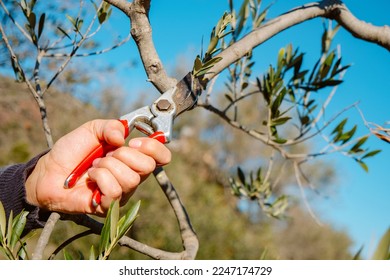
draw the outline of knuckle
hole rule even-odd
[[[100,159],[98,165],[100,167],[105,167],[110,166],[111,159],[108,157],[104,157]]]
[[[141,181],[141,177],[136,173],[135,172],[133,173],[129,176],[128,175],[127,181],[128,189],[131,189],[139,185]]]
[[[118,187],[116,188],[112,188],[111,191],[111,197],[116,200],[121,198],[122,196],[122,189]]]
[[[145,160],[145,165],[144,169],[145,168],[144,172],[146,173],[150,173],[153,172],[156,167],[156,163],[155,160],[150,157],[147,157]]]
[[[118,158],[122,158],[127,156],[128,150],[128,148],[126,147],[122,147],[124,146],[117,148],[114,153],[113,155]]]

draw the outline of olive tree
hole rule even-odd
[[[243,167],[237,167],[237,175],[229,178],[229,185],[234,196],[256,202],[267,215],[278,218],[283,215],[290,200],[284,193],[276,190],[280,182],[280,173],[289,168],[297,188],[314,187],[310,175],[310,163],[329,154],[340,153],[358,163],[364,170],[368,169],[366,160],[381,151],[367,148],[367,140],[372,134],[389,143],[388,130],[376,124],[366,123],[368,130],[365,135],[357,135],[357,125],[348,123],[348,118],[338,119],[343,113],[353,107],[358,109],[357,104],[347,107],[329,119],[323,118],[327,108],[350,65],[343,62],[341,52],[332,46],[332,42],[338,30],[343,28],[357,38],[390,50],[390,29],[386,26],[375,26],[355,17],[342,1],[325,0],[298,7],[276,17],[269,18],[268,13],[272,6],[263,7],[261,0],[250,0],[238,1],[228,0],[227,10],[215,24],[201,51],[193,60],[193,65],[188,71],[202,86],[203,92],[196,105],[248,137],[257,140],[260,146],[268,151],[268,162],[249,172]],[[125,0],[54,2],[50,4],[38,0],[0,1],[1,13],[0,33],[3,41],[2,52],[10,58],[12,68],[18,81],[26,84],[35,100],[41,114],[43,131],[49,148],[54,144],[44,96],[64,74],[72,59],[97,55],[115,49],[131,39],[135,42],[148,80],[161,94],[176,85],[177,80],[169,75],[154,45],[149,14],[153,7],[151,1]],[[179,196],[164,170],[160,167],[154,171],[155,178],[168,199],[177,218],[183,243],[183,252],[167,252],[141,243],[125,235],[135,219],[140,204],[136,204],[120,219],[118,203],[112,204],[104,224],[86,215],[67,215],[59,213],[52,213],[35,247],[33,258],[41,259],[56,223],[60,218],[71,220],[90,229],[81,235],[93,233],[102,235],[98,251],[91,247],[90,258],[106,259],[115,245],[125,246],[157,259],[195,259],[199,244],[189,218]],[[273,63],[262,73],[256,73],[253,50],[287,29],[303,23],[314,18],[324,18],[324,29],[317,31],[322,34],[320,55],[311,67],[304,67],[305,54],[291,44],[281,47]],[[110,47],[102,49],[94,38],[110,19],[113,8],[121,11],[129,20],[129,35],[122,40],[114,41]],[[15,235],[11,244],[11,231],[8,239],[3,229],[2,244],[11,259],[16,240],[20,237],[20,228],[25,218],[25,214],[17,216],[15,224]],[[325,145],[307,150],[304,145],[321,138]],[[246,102],[250,102],[257,113],[256,119],[248,118]],[[225,89],[218,92],[213,89],[217,79],[224,79]],[[328,95],[324,102],[318,98],[318,92]],[[0,228],[6,229],[4,216]],[[61,11],[54,16],[49,16],[49,12]],[[222,98],[213,98],[216,94]]]

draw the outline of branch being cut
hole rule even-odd
[[[131,34],[136,43],[146,72],[149,79],[152,83],[160,92],[164,92],[175,85],[177,82],[175,79],[168,77],[155,48],[152,38],[152,31],[148,17],[150,5],[150,1],[135,0],[131,3],[121,0],[106,0],[106,2],[111,4],[119,9],[127,15],[131,21]],[[152,257],[156,259],[194,259],[198,249],[198,240],[194,231],[191,225],[190,220],[182,203],[177,193],[165,172],[162,168],[157,168],[154,173],[156,179],[169,201],[174,211],[178,221],[184,248],[183,253],[172,253],[153,248],[134,240],[127,238],[122,239],[120,244],[131,248]]]
[[[108,3],[118,8],[128,16],[131,22],[131,34],[137,46],[149,81],[156,87],[159,92],[164,92],[176,84],[176,80],[168,76],[158,55],[153,42],[152,35],[152,29],[148,18],[149,14],[150,2],[149,0],[136,0],[132,2],[128,2],[124,0],[104,0]]]

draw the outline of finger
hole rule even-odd
[[[113,157],[124,163],[126,166],[141,175],[145,175],[151,173],[156,167],[156,163],[154,159],[138,150],[132,148],[126,147],[121,147],[114,151],[109,153],[107,158]]]
[[[101,206],[103,210],[107,210],[109,207],[112,200],[116,200],[121,198],[122,194],[122,189],[118,182],[111,172],[104,168],[90,168],[88,171],[88,175],[91,180],[96,183],[101,193],[101,202],[100,206]]]
[[[153,158],[158,165],[163,165],[168,164],[171,160],[171,153],[169,149],[164,145],[158,141],[157,140],[145,137],[142,137],[138,138],[134,138],[129,141],[129,147],[136,149],[142,153],[149,156]]]
[[[155,166],[153,159],[142,154],[140,157],[134,154],[139,154],[139,152],[126,148],[128,150],[126,153],[122,152],[125,148],[121,148],[113,154],[115,155],[105,157],[94,161],[93,166],[99,168],[104,168],[110,171],[110,172],[115,178],[121,187],[123,193],[127,193],[132,191],[139,185],[140,181],[140,174],[136,173],[139,171],[131,165],[136,165],[136,160],[139,159],[139,163],[145,166],[142,170],[142,173],[148,173],[153,172],[154,168],[150,166]],[[145,164],[146,160],[150,162],[149,167]]]
[[[89,127],[94,134],[99,140],[103,140],[109,144],[112,145],[116,146],[120,146],[124,144],[125,134],[125,129],[123,125],[120,121],[116,120],[96,120],[88,123]]]

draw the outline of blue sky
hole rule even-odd
[[[330,159],[335,166],[339,176],[333,188],[334,192],[328,200],[320,197],[314,199],[312,206],[322,221],[331,222],[337,228],[346,230],[355,242],[353,250],[357,251],[360,246],[365,245],[363,255],[368,259],[380,237],[390,225],[390,189],[388,163],[390,156],[390,145],[378,140],[372,139],[368,142],[373,149],[382,149],[381,153],[367,161],[370,170],[367,174],[353,160],[340,156],[334,156]],[[388,51],[376,45],[356,39],[344,30],[340,30],[334,41],[335,45],[340,43],[344,62],[353,64],[345,76],[345,82],[339,88],[331,108],[336,112],[359,100],[359,107],[364,113],[367,120],[381,125],[390,120],[388,107],[390,103],[390,82],[389,76],[390,55]],[[153,29],[153,36],[157,50],[164,64],[170,69],[176,64],[179,55],[187,63],[192,61],[199,52],[202,38],[207,42],[211,30],[222,14],[228,7],[227,0],[195,0],[175,1],[153,1],[150,16]],[[314,58],[318,57],[322,27],[322,19],[316,19],[290,29],[276,36],[255,50],[254,54],[259,58],[258,67],[265,67],[274,62],[278,50],[290,43]],[[377,25],[390,24],[388,13],[390,9],[390,1],[375,1],[375,5],[364,1],[345,1],[349,8],[357,17]],[[146,77],[140,65],[124,76],[127,91],[144,90]],[[269,18],[276,16],[308,1],[290,1],[276,0],[271,8]],[[126,56],[137,58],[133,42],[108,56],[113,62]],[[367,132],[357,111],[352,111],[347,114],[351,121],[360,124],[359,132],[363,134]],[[263,1],[263,7],[267,6],[272,1]],[[124,32],[128,27],[122,25]],[[153,88],[147,85],[148,90]]]

